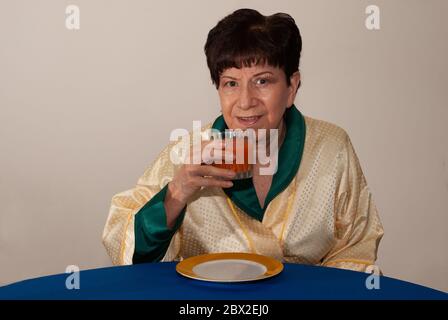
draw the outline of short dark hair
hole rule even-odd
[[[277,13],[267,17],[252,9],[239,9],[220,20],[214,28],[209,31],[204,49],[207,59],[207,64],[210,71],[212,82],[219,89],[219,77],[225,69],[233,67],[238,68],[261,64],[266,64],[283,69],[286,76],[287,85],[290,86],[290,78],[293,73],[298,71],[302,44],[300,32],[293,18],[285,13]]]

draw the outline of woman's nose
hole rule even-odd
[[[250,85],[245,85],[247,86],[242,86],[239,95],[239,107],[242,109],[248,109],[254,106],[255,106],[256,100],[255,94],[253,90]]]

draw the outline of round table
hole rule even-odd
[[[79,272],[79,289],[66,289],[66,279],[74,274],[60,274],[23,281],[0,287],[0,299],[146,299],[169,300],[280,300],[355,299],[448,299],[448,294],[426,287],[383,276],[379,280],[379,289],[367,289],[366,281],[369,274],[332,268],[285,263],[283,271],[277,276],[259,281],[239,283],[218,283],[189,279],[178,274],[175,270],[176,262],[148,263],[129,266],[122,266],[88,270]]]

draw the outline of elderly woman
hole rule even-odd
[[[220,100],[222,114],[214,122],[202,129],[278,129],[278,163],[276,172],[271,175],[260,175],[261,163],[254,163],[252,179],[235,180],[233,171],[206,164],[173,163],[170,156],[180,145],[175,142],[169,144],[143,174],[134,188],[114,196],[103,236],[103,242],[114,264],[124,264],[178,260],[206,253],[229,252],[249,252],[269,256],[285,262],[328,266],[362,271],[375,263],[378,245],[384,232],[356,154],[346,132],[338,126],[302,115],[293,103],[300,84],[299,62],[302,44],[299,30],[293,18],[283,12],[265,17],[255,10],[240,9],[222,19],[209,33],[205,46],[205,52],[212,81],[216,86]]]

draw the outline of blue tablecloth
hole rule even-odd
[[[69,274],[62,274],[27,280],[0,287],[0,299],[127,299],[194,300],[199,299],[210,300],[261,300],[330,299],[448,299],[448,294],[440,291],[387,277],[380,277],[380,289],[366,289],[366,280],[368,274],[331,268],[293,264],[286,264],[283,272],[274,277],[260,281],[241,283],[217,283],[207,282],[186,278],[176,273],[174,261],[166,263],[151,263],[129,266],[113,267],[81,271],[79,275],[80,283],[80,289],[67,290],[66,285],[66,280]]]

